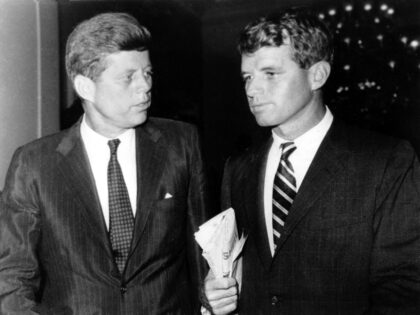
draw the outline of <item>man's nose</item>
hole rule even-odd
[[[257,95],[261,93],[263,89],[261,82],[256,78],[250,78],[247,82],[245,87],[246,93],[249,98],[253,98]]]
[[[136,78],[135,83],[135,89],[136,93],[145,93],[149,92],[152,86],[152,79],[150,75],[140,75]]]

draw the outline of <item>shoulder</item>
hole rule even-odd
[[[386,152],[397,151],[401,151],[405,152],[409,151],[413,151],[412,147],[407,140],[366,129],[337,120],[333,124],[327,136],[335,144],[353,153],[361,153],[382,154]]]
[[[71,132],[72,128],[61,131],[50,135],[44,136],[29,142],[21,146],[17,149],[15,154],[19,153],[28,156],[37,155],[41,154],[45,156],[56,151],[57,148],[64,138],[68,136]]]
[[[169,119],[152,117],[147,120],[147,122],[137,128],[140,136],[145,135],[155,142],[175,150],[178,150],[183,148],[198,147],[200,142],[198,131],[196,126],[192,124],[180,121]]]
[[[272,137],[267,137],[260,141],[262,142],[252,144],[252,145],[245,148],[230,155],[225,164],[225,171],[233,172],[234,173],[238,172],[240,174],[250,171],[255,168],[260,168],[265,162],[268,153],[272,144]]]
[[[195,125],[189,123],[166,118],[150,117],[144,126],[144,129],[150,131],[157,131],[165,135],[179,134],[183,134],[196,133],[197,129]]]
[[[155,117],[150,117],[147,123],[152,124],[156,127],[166,129],[182,129],[186,128],[187,129],[196,127],[193,124],[177,120],[165,118]]]
[[[408,169],[418,164],[416,153],[410,143],[406,140],[365,129],[340,122],[335,122],[326,137],[325,144],[321,145],[320,149],[325,154],[332,156],[343,164],[350,168],[363,170],[377,176],[381,176],[385,171],[404,172]]]

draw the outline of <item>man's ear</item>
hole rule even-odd
[[[322,87],[326,82],[329,76],[331,71],[331,67],[329,63],[325,61],[320,61],[314,64],[309,68],[310,76],[311,87],[313,91],[322,88]]]
[[[76,75],[73,82],[74,82],[74,87],[77,93],[81,98],[85,100],[93,103],[94,102],[95,90],[95,83],[89,78],[85,76],[79,74],[77,75]]]

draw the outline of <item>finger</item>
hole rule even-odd
[[[238,294],[237,286],[236,285],[227,289],[209,290],[205,292],[206,295],[208,300],[211,301],[215,301],[220,300],[225,298],[236,297]]]
[[[236,295],[231,297],[221,299],[217,301],[214,301],[210,302],[210,304],[212,308],[213,313],[217,315],[228,314],[234,311],[237,307],[237,297]]]
[[[205,285],[205,291],[217,290],[221,290],[228,289],[234,286],[236,286],[237,283],[235,278],[216,278],[212,279],[206,280]]]

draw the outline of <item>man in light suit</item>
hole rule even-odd
[[[54,135],[41,138],[18,149],[11,162],[0,204],[0,314],[191,314],[199,308],[197,289],[203,269],[198,249],[193,239],[193,233],[206,219],[206,186],[197,132],[191,125],[170,120],[147,118],[147,112],[151,103],[152,67],[149,57],[150,32],[131,16],[123,13],[104,13],[96,16],[78,25],[68,39],[66,50],[66,67],[75,89],[83,101],[84,115],[78,123],[69,129]]]
[[[260,19],[248,25],[241,34],[239,46],[242,58],[241,68],[250,109],[259,125],[272,127],[272,136],[265,142],[229,159],[226,163],[222,191],[223,208],[234,207],[239,228],[249,235],[243,251],[243,272],[240,293],[234,278],[214,279],[210,273],[203,288],[207,301],[202,302],[216,314],[226,314],[235,310],[242,314],[420,314],[420,168],[413,149],[406,142],[349,126],[335,118],[324,104],[321,90],[329,77],[333,53],[331,36],[326,27],[313,15],[295,9],[273,17]]]

